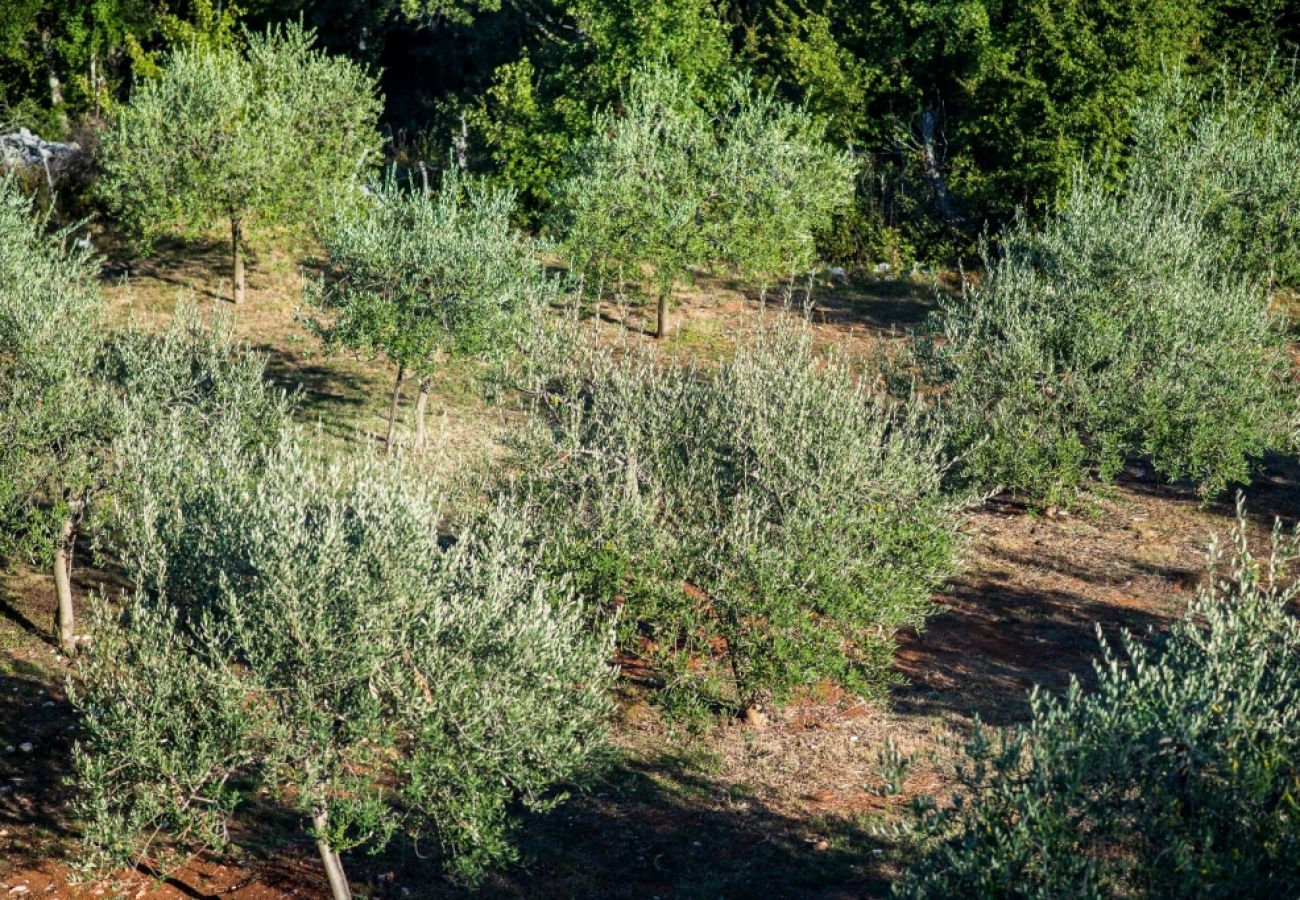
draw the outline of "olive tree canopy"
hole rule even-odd
[[[380,140],[376,123],[382,105],[373,76],[350,61],[314,49],[312,33],[292,24],[247,37],[244,48],[194,45],[176,48],[164,60],[157,77],[140,81],[103,141],[104,197],[115,214],[146,243],[165,232],[198,233],[224,221],[231,227],[235,303],[244,298],[243,250],[245,226],[303,222],[321,210],[377,152]]]

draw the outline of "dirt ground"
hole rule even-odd
[[[487,882],[478,896],[510,898],[858,898],[883,896],[907,849],[889,831],[911,795],[946,796],[946,770],[976,718],[999,727],[1025,720],[1031,686],[1059,692],[1073,677],[1090,680],[1098,632],[1161,630],[1178,615],[1202,576],[1202,553],[1211,534],[1232,524],[1231,498],[1203,508],[1187,487],[1163,485],[1136,466],[1070,513],[1036,512],[997,497],[969,513],[969,566],[940,597],[925,632],[903,634],[896,666],[906,680],[887,704],[864,704],[824,686],[763,724],[721,723],[696,731],[666,722],[633,686],[622,696],[609,765],[554,812],[527,818],[520,837],[524,861]],[[275,898],[327,896],[311,843],[264,826],[277,811],[259,811],[233,833],[238,849],[221,858],[199,857],[164,880],[145,870],[120,873],[110,882],[78,883],[75,820],[64,778],[70,769],[77,725],[65,698],[66,667],[51,643],[52,580],[40,572],[22,570],[0,577],[0,900],[33,897]],[[270,254],[253,261],[247,306],[233,311],[238,334],[269,356],[272,377],[303,392],[303,410],[329,436],[344,442],[379,433],[391,374],[381,362],[324,356],[296,314],[300,266],[292,256]],[[203,309],[222,308],[219,248],[168,247],[147,262],[109,264],[103,282],[114,319],[156,327],[185,292]],[[813,315],[820,341],[867,345],[919,324],[932,306],[936,283],[906,280],[817,288]],[[712,283],[683,290],[669,345],[689,354],[724,354],[737,329],[759,314],[759,298]],[[348,854],[345,862],[360,896],[451,898],[466,894],[441,878],[433,848],[396,845],[382,855]],[[435,433],[448,460],[480,453],[509,422],[507,414],[483,402],[473,388],[473,372],[453,369],[437,384]],[[1288,460],[1272,460],[1246,490],[1256,541],[1264,541],[1275,515],[1292,524],[1300,514],[1300,471]],[[883,797],[886,740],[917,759],[898,798]],[[635,335],[638,312],[605,305],[602,326]],[[74,577],[78,603],[104,583],[104,573],[82,565]],[[763,315],[782,315],[779,303],[769,303]]]

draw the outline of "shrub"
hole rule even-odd
[[[209,332],[183,309],[173,326],[159,338],[128,330],[106,338],[99,329],[103,303],[94,282],[96,265],[90,254],[71,244],[69,231],[47,233],[45,218],[31,214],[31,205],[8,179],[0,181],[0,229],[8,236],[0,248],[0,524],[0,554],[24,556],[53,568],[56,598],[56,630],[62,651],[75,653],[72,565],[78,543],[97,542],[109,508],[102,500],[140,489],[134,468],[123,458],[127,447],[167,418],[177,426],[167,443],[153,440],[151,450],[168,458],[204,441],[221,419],[255,431],[286,415],[284,400],[263,387],[261,365],[252,365],[220,328]]]
[[[579,592],[607,609],[620,608],[621,640],[626,651],[651,657],[668,676],[669,698],[730,708],[784,698],[797,686],[834,678],[858,692],[877,695],[889,681],[894,631],[923,624],[934,591],[952,571],[958,551],[957,513],[961,503],[939,491],[945,468],[938,431],[916,404],[897,404],[860,382],[844,358],[816,359],[807,330],[765,332],[716,368],[670,365],[648,354],[615,359],[595,351],[547,384],[540,407],[550,427],[521,445],[505,490],[538,523],[549,569],[572,574]]]
[[[308,299],[318,308],[337,313],[333,321],[317,325],[329,344],[367,353],[381,353],[399,366],[389,416],[387,445],[391,448],[401,390],[407,373],[418,378],[415,447],[424,443],[424,416],[431,376],[441,361],[450,356],[481,355],[507,347],[520,327],[544,308],[553,286],[537,256],[537,244],[510,226],[515,199],[512,191],[497,189],[448,167],[437,190],[404,190],[391,173],[359,207],[344,206],[326,223],[321,236],[329,260],[323,276],[308,286]]]
[[[230,321],[221,316],[205,326],[192,306],[178,304],[168,328],[154,334],[132,326],[112,332],[104,339],[96,374],[113,391],[109,412],[113,421],[111,451],[114,475],[95,514],[97,537],[133,577],[141,577],[152,550],[158,550],[156,528],[180,528],[180,520],[165,520],[165,515],[181,516],[179,505],[194,481],[207,477],[207,469],[222,466],[221,453],[240,459],[279,439],[288,422],[295,400],[266,382],[265,359],[236,340]]]
[[[1160,93],[1139,108],[1136,118],[1135,150],[1130,179],[1152,190],[1157,190],[1192,204],[1203,216],[1213,252],[1221,265],[1272,285],[1300,286],[1300,160],[1300,137],[1294,124],[1300,115],[1300,83],[1293,78],[1280,90],[1268,90],[1265,83],[1222,78],[1215,93],[1206,100],[1190,79],[1175,75]]]
[[[124,599],[120,612],[102,604],[75,698],[87,729],[75,755],[86,838],[96,863],[166,862],[167,851],[224,846],[230,815],[263,787],[309,823],[336,898],[348,896],[339,853],[357,845],[380,846],[400,828],[418,835],[431,828],[447,852],[451,871],[473,882],[486,866],[513,858],[507,835],[518,805],[543,809],[561,797],[550,786],[574,772],[598,744],[609,676],[607,631],[591,630],[563,585],[541,575],[522,547],[519,521],[488,515],[480,531],[442,540],[440,497],[421,480],[368,454],[344,462],[322,463],[288,439],[256,456],[219,451],[201,477],[189,478],[175,516],[151,533],[158,546],[140,558],[141,588]]]
[[[1286,570],[1300,555],[1300,532],[1285,536],[1275,527],[1272,554],[1264,564],[1251,556],[1242,503],[1229,552],[1213,542],[1208,555],[1210,574],[1184,618],[1168,635],[1143,642],[1125,633],[1118,653],[1104,642],[1096,690],[1086,694],[1076,682],[1060,700],[1035,691],[1031,724],[994,740],[978,729],[957,776],[964,792],[952,806],[928,809],[921,821],[921,835],[931,841],[925,853],[895,887],[903,897],[1293,897],[1300,889],[1300,625],[1288,609],[1300,592]]]
[[[989,261],[984,283],[959,300],[943,301],[936,322],[937,338],[919,346],[925,378],[940,389],[967,476],[982,485],[1000,485],[1041,500],[1069,500],[1089,472],[1109,480],[1132,457],[1148,458],[1162,477],[1194,479],[1207,496],[1248,475],[1250,457],[1286,444],[1289,373],[1284,338],[1260,288],[1218,265],[1196,207],[1139,186],[1115,197],[1094,180],[1080,179],[1063,210],[1037,231],[1020,224],[1004,235],[1001,258]]]

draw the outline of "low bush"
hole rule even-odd
[[[336,897],[348,897],[339,853],[355,846],[379,847],[398,831],[436,836],[452,873],[473,883],[487,866],[514,858],[508,834],[519,807],[545,808],[563,796],[551,786],[574,773],[598,746],[608,703],[609,629],[593,629],[562,584],[543,576],[523,549],[522,522],[488,515],[477,532],[444,538],[440,497],[423,480],[367,454],[346,462],[322,463],[288,438],[259,454],[239,453],[236,442],[214,447],[201,476],[186,477],[175,506],[161,509],[133,543],[139,587],[116,605],[99,604],[92,648],[84,657],[73,697],[85,727],[75,755],[89,862],[108,866],[146,861],[165,869],[173,853],[226,846],[230,818],[266,788],[278,804],[299,814],[316,843]]]
[[[796,687],[831,678],[862,694],[878,695],[889,682],[894,631],[923,624],[933,593],[953,570],[959,549],[958,501],[940,491],[945,469],[940,430],[917,404],[894,402],[861,382],[843,358],[817,359],[807,330],[776,329],[740,346],[735,356],[715,367],[671,364],[653,355],[588,353],[540,388],[545,427],[520,445],[504,491],[539,527],[538,537],[550,571],[571,573],[579,592],[605,609],[619,609],[622,648],[657,663],[672,697],[690,708],[735,708],[785,698]]]
[[[1036,231],[1020,224],[1004,235],[1000,258],[988,260],[985,281],[960,299],[944,301],[936,318],[936,334],[918,348],[926,379],[939,391],[966,476],[982,486],[1000,486],[1046,501],[1069,501],[1087,475],[1113,478],[1129,458],[1146,458],[1164,478],[1195,480],[1206,496],[1248,476],[1251,457],[1288,443],[1292,391],[1284,337],[1263,290],[1217,262],[1198,208],[1139,185],[1117,197],[1094,180],[1080,179],[1061,212]]]
[[[1096,690],[1085,692],[1076,681],[1062,699],[1035,692],[1031,724],[995,739],[978,729],[957,775],[962,790],[951,806],[929,809],[920,820],[927,850],[896,886],[897,897],[1280,897],[1300,894],[1300,625],[1288,608],[1300,594],[1287,569],[1300,557],[1300,533],[1274,532],[1272,556],[1264,563],[1251,556],[1241,504],[1230,550],[1211,544],[1210,574],[1184,618],[1165,636],[1142,641],[1125,634],[1119,652],[1104,643]]]

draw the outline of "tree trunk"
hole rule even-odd
[[[963,219],[961,211],[950,195],[940,167],[934,144],[934,137],[936,118],[932,111],[926,111],[921,116],[919,125],[922,139],[922,161],[923,169],[934,186],[937,205],[947,224],[954,226],[961,223]]]
[[[75,656],[74,614],[71,591],[71,572],[73,547],[75,539],[76,510],[70,510],[61,525],[56,540],[53,565],[53,573],[56,587],[57,607],[55,624],[60,650],[67,656]]]
[[[426,428],[425,421],[427,404],[429,392],[429,376],[419,378],[419,389],[415,411],[415,429],[414,448],[418,451],[423,450],[426,439]]]
[[[47,27],[40,32],[40,39],[45,66],[48,86],[50,91],[51,107],[60,107],[63,103],[61,83],[56,70],[50,32]]]
[[[453,139],[453,147],[458,169],[462,172],[468,171],[469,165],[468,155],[469,145],[469,130],[466,112],[462,109],[460,113],[460,131]]]
[[[242,249],[242,222],[240,218],[234,216],[231,220],[232,251],[233,261],[233,302],[238,305],[243,303],[245,294],[244,261]]]
[[[393,446],[397,413],[405,371],[404,365],[399,364],[397,375],[390,405],[385,448],[385,453],[391,453]]]
[[[325,836],[328,825],[328,817],[325,811],[319,808],[313,811],[313,824],[317,833],[316,845],[328,878],[333,900],[352,900],[352,894],[339,855],[330,845]]]
[[[667,326],[667,311],[668,291],[660,291],[657,303],[657,320],[655,336],[656,339],[662,339],[666,336]]]

